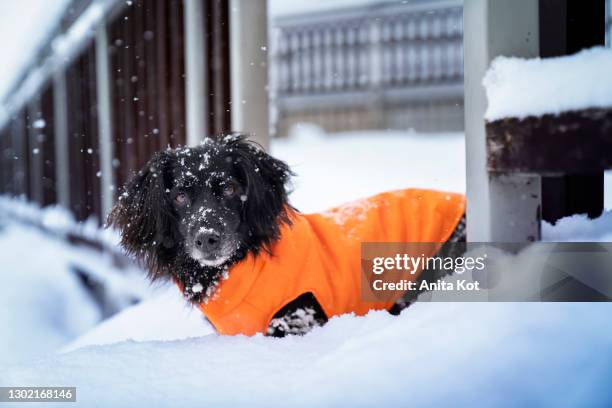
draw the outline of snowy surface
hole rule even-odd
[[[10,367],[0,378],[0,385],[28,385],[57,384],[77,386],[78,406],[94,407],[263,406],[467,406],[609,406],[612,402],[609,385],[612,380],[612,304],[475,304],[420,303],[395,318],[384,312],[374,312],[362,318],[348,316],[332,319],[326,327],[317,329],[305,336],[282,339],[235,337],[206,336],[194,339],[169,342],[125,342],[110,346],[87,347],[67,354],[51,356],[29,364]]]
[[[213,328],[203,316],[199,310],[193,308],[187,304],[176,287],[172,285],[150,299],[129,308],[112,318],[105,321],[61,350],[64,352],[71,351],[84,346],[93,344],[98,345],[111,344],[126,340],[144,341],[157,340],[171,340],[184,339],[206,335],[213,333]]]
[[[576,215],[564,218],[560,220],[553,226],[545,222],[542,223],[542,233],[544,240],[554,242],[594,242],[598,241],[603,242],[612,242],[612,211],[607,211],[598,218],[590,221],[586,215]]]
[[[80,285],[76,276],[69,271],[70,258],[61,242],[46,241],[37,231],[6,224],[0,232],[0,248],[2,248],[2,285],[0,285],[0,326],[2,330],[0,337],[0,364],[32,358],[55,350],[99,321],[101,313]]]
[[[75,272],[75,268],[88,272],[90,277],[94,278],[106,287],[110,302],[117,307],[124,307],[134,298],[140,298],[148,295],[147,285],[136,270],[118,271],[109,257],[84,247],[69,245],[63,240],[43,232],[36,227],[26,225],[22,222],[15,222],[15,218],[34,220],[38,218],[42,224],[56,232],[68,231],[78,226],[64,211],[52,208],[42,211],[18,201],[1,198],[0,203],[0,272],[2,279],[0,291],[0,365],[11,362],[26,361],[54,351],[63,346],[98,323],[103,315],[103,311],[84,288]],[[7,214],[9,204],[13,211]],[[92,229],[90,224],[81,227]]]
[[[352,200],[385,191],[410,187],[433,188],[450,191],[465,192],[465,146],[464,137],[462,133],[422,134],[405,131],[370,131],[339,133],[329,136],[313,125],[302,125],[292,130],[290,138],[274,140],[271,150],[273,155],[287,162],[297,175],[294,179],[294,191],[290,198],[293,205],[303,212],[321,211]]]
[[[612,50],[598,47],[569,56],[543,59],[526,59],[499,57],[494,60],[483,81],[487,94],[488,106],[484,119],[491,121],[509,117],[522,118],[547,114],[557,114],[567,111],[589,108],[605,108],[612,107]]]

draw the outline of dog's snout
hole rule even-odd
[[[199,249],[203,251],[208,252],[213,251],[219,248],[221,240],[219,232],[213,231],[204,231],[206,232],[201,232],[196,236],[195,241],[195,246]]]

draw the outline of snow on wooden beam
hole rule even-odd
[[[483,80],[489,102],[486,114],[487,167],[489,171],[501,172],[549,174],[554,173],[590,173],[612,168],[612,74],[612,49],[595,48],[570,56],[542,59],[497,58]]]
[[[487,96],[487,109],[485,113],[485,119],[490,122],[498,119],[511,117],[518,118],[548,114],[559,114],[563,112],[592,108],[612,108],[612,50],[601,47],[595,47],[570,56],[543,59],[537,58],[525,59],[521,58],[499,57],[494,60],[483,81]]]

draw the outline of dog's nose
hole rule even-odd
[[[221,241],[219,232],[213,231],[205,231],[207,232],[202,232],[197,235],[195,241],[195,246],[199,249],[203,251],[208,252],[216,250],[219,246]]]

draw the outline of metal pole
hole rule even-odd
[[[267,149],[269,148],[269,133],[268,60],[267,13],[267,0],[230,0],[230,42],[231,118],[232,130],[250,133],[253,139]]]
[[[96,78],[98,110],[99,114],[98,118],[100,171],[101,203],[101,214],[103,223],[107,214],[111,211],[115,195],[115,178],[112,164],[114,152],[113,146],[111,108],[110,83],[110,75],[107,32],[105,24],[100,24],[97,30],[95,47],[96,55]]]
[[[200,143],[203,138],[210,136],[207,118],[209,112],[206,77],[207,72],[205,58],[207,54],[207,46],[205,38],[204,0],[184,0],[185,52],[185,62],[186,72],[185,76],[187,129],[186,140],[187,145],[194,146]]]
[[[29,199],[37,203],[42,206],[44,202],[43,177],[43,159],[41,159],[44,153],[42,148],[43,144],[38,137],[45,132],[37,126],[37,121],[40,119],[44,120],[41,110],[41,94],[39,93],[30,100],[25,109],[27,114],[26,123],[26,132],[28,151],[27,151],[29,167],[27,172],[29,177]]]
[[[56,183],[57,203],[67,209],[70,209],[69,151],[68,140],[67,104],[66,81],[64,69],[60,69],[54,75],[54,104],[54,123],[55,145]]]
[[[483,119],[487,104],[482,79],[492,60],[499,55],[522,57],[535,57],[539,55],[539,45],[538,0],[466,0],[464,4],[465,94],[465,113],[467,168],[467,221],[468,239],[473,242],[526,242],[540,239],[540,176],[488,173],[486,167],[485,123]]]

